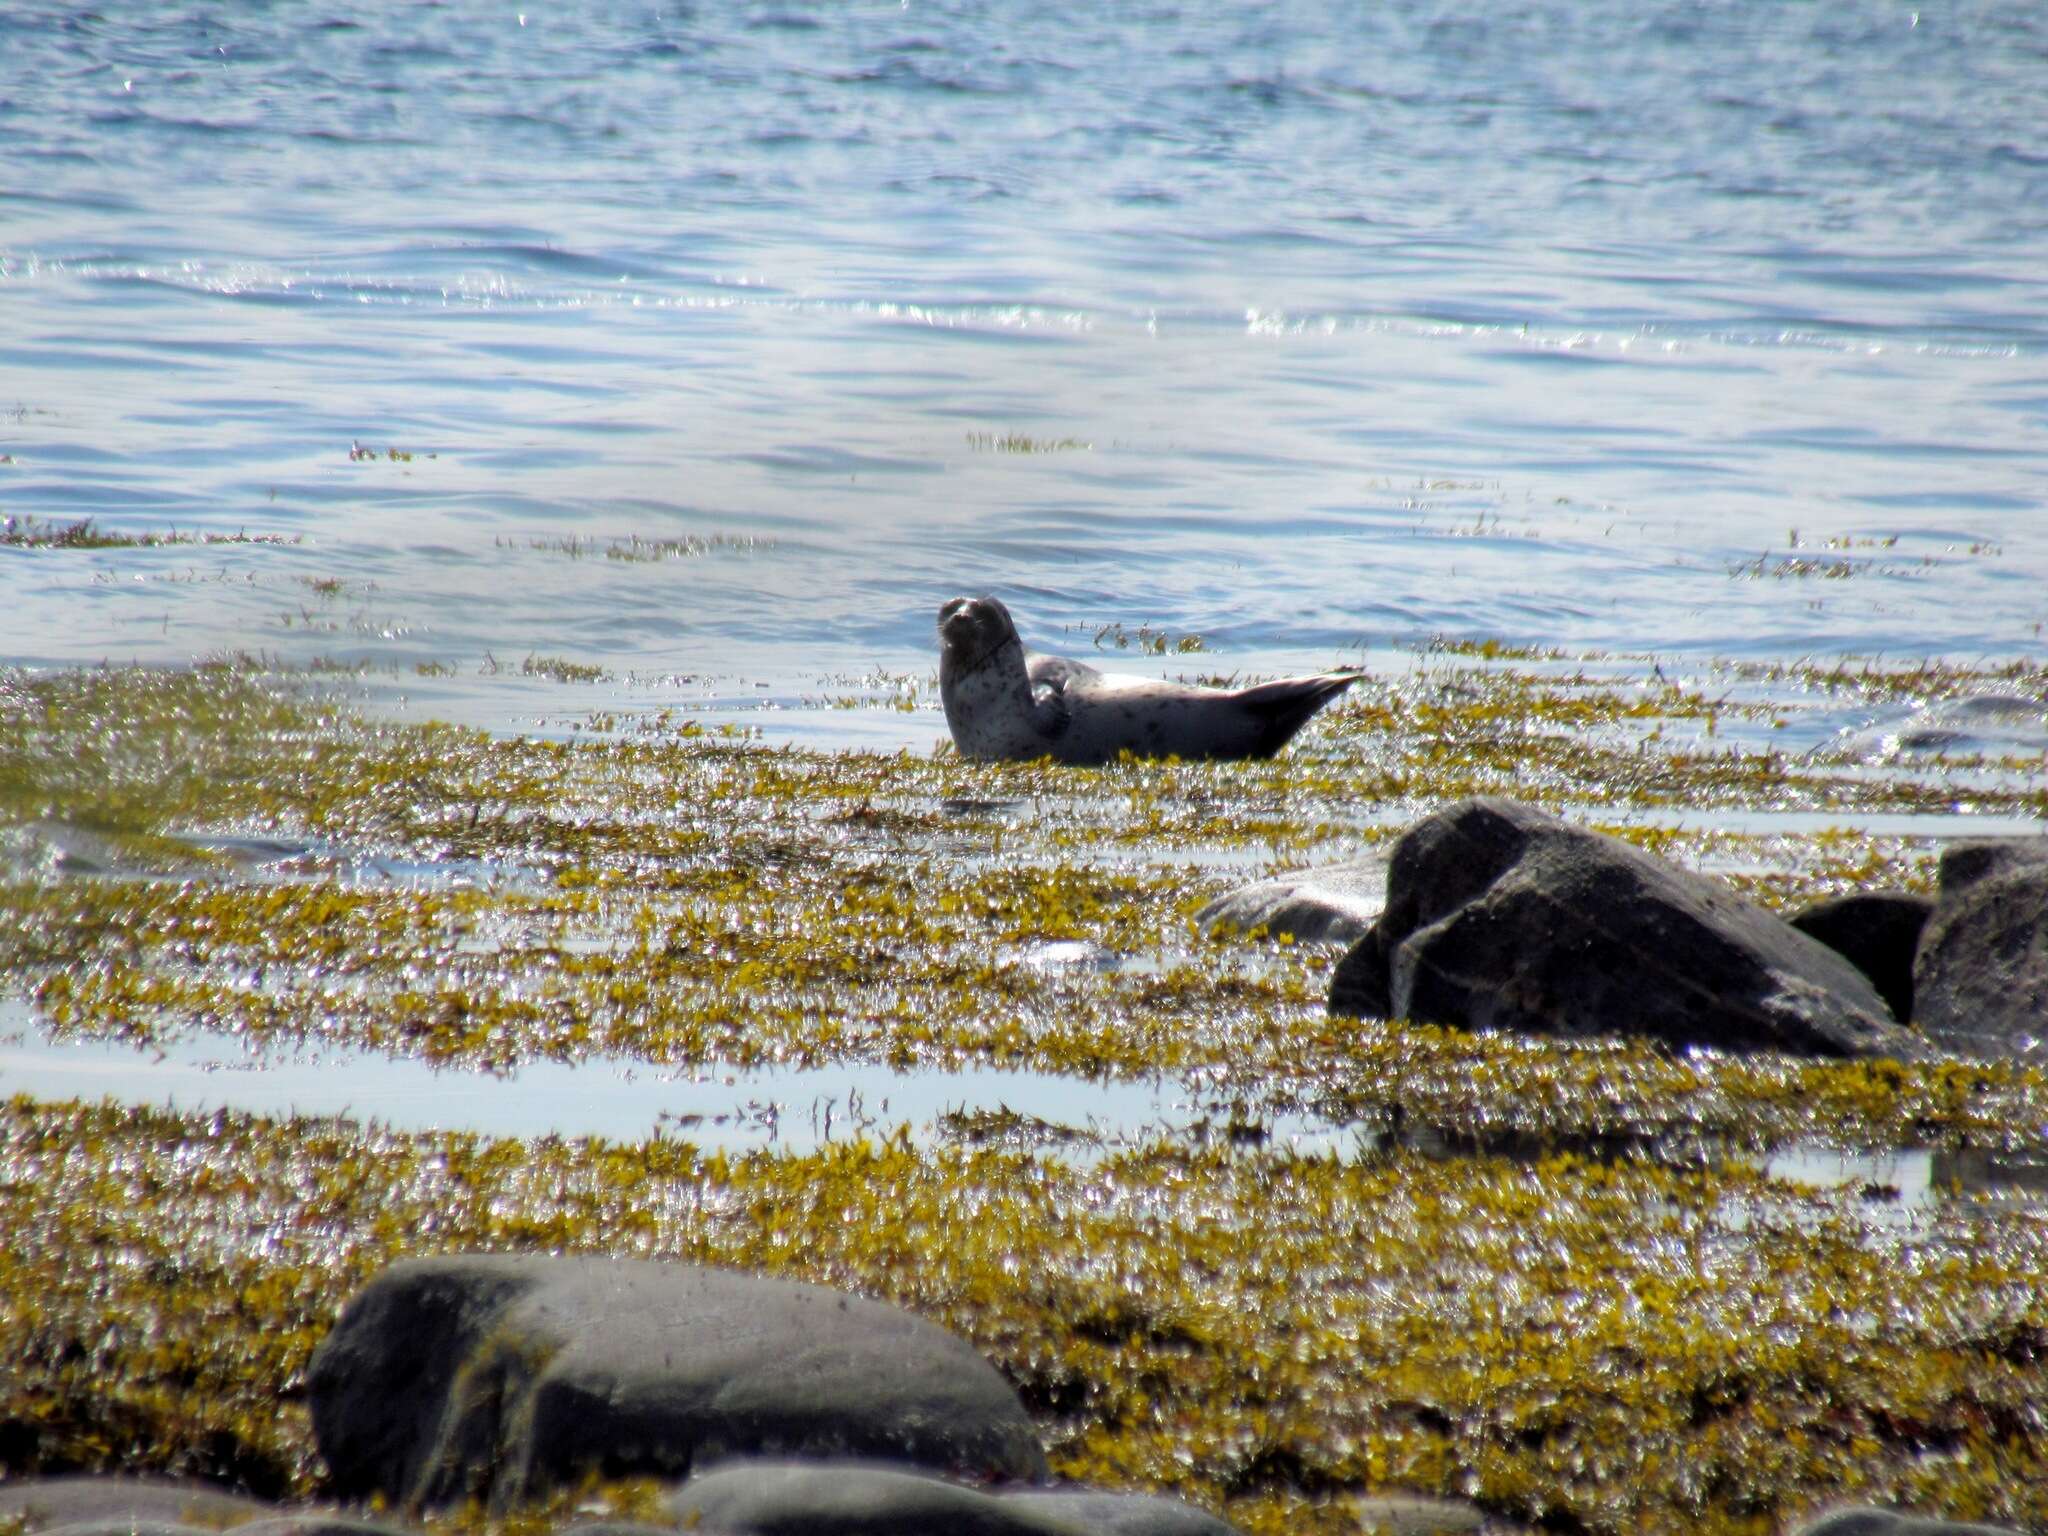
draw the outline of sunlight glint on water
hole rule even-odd
[[[1117,619],[1202,635],[1227,669],[1313,665],[1438,632],[1577,647],[1770,655],[2037,650],[2043,611],[2048,169],[2012,138],[2048,78],[2048,22],[2018,3],[1921,20],[1879,3],[1784,13],[1562,4],[1474,17],[1411,0],[1365,19],[1319,5],[1009,20],[964,4],[682,13],[651,6],[596,19],[370,5],[334,15],[14,6],[0,21],[0,454],[0,506],[10,517],[287,534],[298,546],[0,555],[0,653],[27,661],[182,660],[221,650],[454,670],[550,656],[627,673],[807,686],[822,672],[930,666],[932,610],[955,590],[998,590],[1046,646]],[[565,540],[723,535],[749,543],[645,563],[562,554]]]

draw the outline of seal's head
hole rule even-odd
[[[941,672],[964,676],[987,666],[1006,645],[1020,644],[1013,621],[1005,605],[993,597],[983,596],[974,598],[956,597],[944,603],[939,611],[938,630],[941,643]]]

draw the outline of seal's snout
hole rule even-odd
[[[1014,635],[1014,627],[1004,606],[994,598],[983,596],[972,598],[960,597],[949,600],[939,609],[938,628],[943,650],[963,662],[978,662],[998,649]]]
[[[939,611],[937,627],[943,650],[958,652],[971,649],[977,629],[972,600],[967,598],[954,598],[945,603]]]

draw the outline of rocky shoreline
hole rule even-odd
[[[680,1529],[706,1536],[1237,1536],[1236,1527],[1177,1498],[1054,1483],[1024,1403],[964,1341],[898,1308],[816,1286],[689,1265],[588,1257],[468,1255],[396,1263],[355,1296],[315,1353],[308,1379],[315,1435],[330,1473],[322,1499],[281,1506],[194,1482],[118,1476],[52,1477],[0,1483],[0,1528],[46,1536],[404,1536],[435,1516],[464,1506],[507,1519],[558,1494],[634,1478],[656,1483],[629,1518],[576,1515],[554,1528],[589,1536],[649,1536]],[[1392,1489],[1349,1498],[1355,1530],[1409,1536],[1518,1531],[1474,1505]],[[1981,1536],[1996,1529],[1868,1507],[1833,1511],[1795,1527],[1800,1536]]]
[[[713,1268],[630,1259],[479,1254],[399,1261],[352,1298],[309,1363],[308,1404],[332,1503],[277,1507],[194,1485],[119,1478],[43,1479],[0,1487],[0,1517],[40,1536],[192,1536],[233,1526],[251,1536],[385,1536],[408,1529],[380,1512],[422,1516],[468,1503],[503,1517],[580,1483],[650,1477],[662,1488],[646,1518],[577,1526],[607,1536],[674,1528],[735,1536],[1232,1536],[1229,1523],[1171,1497],[1054,1484],[1030,1414],[1012,1387],[964,1341],[900,1308],[827,1288]],[[1550,1034],[1645,1033],[1665,1045],[1915,1060],[1935,1051],[2024,1051],[2041,1021],[2048,952],[2048,841],[1961,842],[1943,853],[1936,899],[1877,892],[1823,903],[1784,922],[1643,850],[1510,800],[1478,798],[1425,818],[1392,849],[1383,907],[1354,941],[1331,981],[1330,1013]],[[1376,872],[1367,864],[1322,880],[1271,882],[1213,905],[1211,920],[1328,937],[1357,924]],[[1426,1533],[1513,1529],[1460,1502],[1381,1490],[1352,1499],[1358,1529]],[[1807,1521],[1800,1536],[1961,1536],[1994,1528],[1856,1507]]]
[[[2032,839],[1935,870],[1929,843],[2040,823],[2031,781],[1958,804],[1926,776],[1746,750],[1672,758],[1634,745],[1643,695],[1476,669],[1333,722],[1328,749],[1257,766],[1136,764],[1103,771],[773,751],[675,729],[643,741],[506,742],[327,718],[234,676],[98,674],[25,683],[38,709],[7,750],[36,820],[13,840],[8,973],[53,1029],[151,1043],[197,1027],[346,1043],[483,1072],[608,1051],[651,1063],[863,1060],[916,1072],[991,1062],[1086,1081],[1160,1073],[1184,1086],[1195,1118],[1111,1139],[976,1122],[811,1149],[723,1150],[687,1135],[498,1138],[340,1120],[15,1097],[0,1106],[0,1359],[19,1363],[0,1409],[0,1466],[38,1529],[79,1522],[51,1505],[58,1473],[183,1472],[262,1499],[246,1516],[524,1533],[593,1519],[805,1530],[856,1517],[993,1529],[1197,1517],[1261,1536],[1450,1530],[1787,1532],[1837,1501],[2040,1526],[2044,1231],[2025,1189],[1957,1193],[1951,1171],[1973,1157],[2036,1175],[2048,1080],[2019,1028],[1998,1047],[1932,1033],[1942,969],[2023,999],[2025,970],[1952,963],[1975,934],[2000,966],[2025,959]],[[570,1364],[607,1349],[637,1370],[651,1346],[582,1344],[536,1326],[538,1284],[410,1337],[407,1367],[446,1353],[453,1385],[403,1423],[412,1476],[340,1489],[312,1417],[313,1351],[379,1278],[433,1253],[488,1269],[539,1253],[811,1284],[837,1306],[893,1303],[960,1346],[925,1343],[1029,1423],[1000,1476],[945,1448],[969,1413],[868,1418],[873,1364],[856,1371],[852,1428],[694,1424],[673,1441],[644,1434],[638,1396],[585,1387]],[[1447,802],[1466,821],[1390,900],[1365,860],[1313,953],[1214,941],[1187,921],[1233,868],[1372,845]],[[1339,937],[1401,986],[1468,1027],[1358,1019],[1326,1010]],[[670,1318],[693,1352],[733,1314],[703,1280]],[[1748,988],[1731,1020],[1687,994],[1683,955]],[[1872,1154],[1828,1188],[1776,1171],[1783,1155]],[[425,885],[378,884],[351,861],[377,852],[434,873]],[[1619,855],[1573,824],[1613,818],[1659,855]],[[1652,702],[1681,725],[1720,700],[1665,687]],[[1034,945],[1084,943],[1099,966],[1038,966]],[[562,1480],[634,1465],[627,1498]],[[1630,1035],[1656,987],[1685,1004]],[[1852,1536],[1884,1523],[1867,1508],[1834,1516]],[[422,1389],[398,1376],[381,1393],[387,1411]],[[112,721],[129,749],[96,757]]]
[[[1936,897],[1881,890],[1830,899],[1781,919],[1701,876],[1626,842],[1509,799],[1479,796],[1429,816],[1401,836],[1387,859],[1265,881],[1212,902],[1200,916],[1213,925],[1352,941],[1329,986],[1330,1014],[1556,1036],[1641,1036],[1673,1049],[1768,1050],[1820,1057],[1913,1060],[1943,1054],[1981,1058],[2033,1054],[2048,1036],[2048,838],[1959,841],[1942,851]],[[1377,885],[1386,893],[1376,916],[1364,918]]]

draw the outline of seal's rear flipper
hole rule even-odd
[[[1303,678],[1284,679],[1244,689],[1236,696],[1248,713],[1261,723],[1255,757],[1272,757],[1325,704],[1345,691],[1362,673],[1342,673]]]

